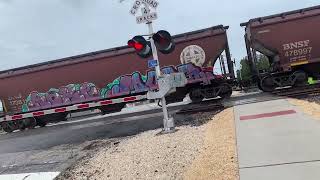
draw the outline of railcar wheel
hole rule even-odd
[[[8,133],[12,133],[14,130],[12,126],[11,127],[9,122],[2,122],[1,125],[4,131]]]
[[[193,89],[189,94],[189,96],[192,102],[196,103],[201,102],[204,98],[205,97],[201,94],[200,89]]]
[[[272,92],[276,87],[276,85],[275,85],[271,76],[267,76],[263,78],[262,78],[260,82],[261,89],[265,92]]]
[[[68,119],[67,120],[68,113],[61,113],[60,118],[58,118],[62,121],[67,121]]]
[[[294,78],[294,86],[302,86],[306,85],[306,83],[308,78],[306,73],[302,71],[298,71],[294,72],[291,76],[293,80]]]
[[[100,110],[102,115],[113,113],[119,112],[125,107],[126,103],[119,103],[121,104],[116,104],[105,106],[103,106],[99,108]]]
[[[54,122],[67,121],[67,115],[69,114],[65,113],[56,113],[58,114],[54,114],[48,115],[44,117],[47,121],[48,122]]]
[[[257,83],[256,83],[259,90],[263,91],[262,87],[261,86],[261,80],[259,79]]]
[[[39,125],[41,127],[45,127],[47,123],[46,122],[44,119],[40,118],[36,118],[37,125]]]
[[[228,84],[224,84],[222,85],[223,87],[221,89],[221,93],[219,93],[219,95],[222,99],[226,99],[231,97],[232,93],[232,87]]]
[[[21,120],[19,120],[16,122],[20,131],[24,131],[26,128],[26,126],[23,119]]]
[[[29,119],[25,119],[25,123],[27,128],[30,129],[34,129],[36,127],[37,123],[35,119],[33,118],[27,118]]]

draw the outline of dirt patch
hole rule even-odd
[[[232,109],[228,109],[213,118],[215,112],[190,115],[193,119],[200,119],[197,121],[190,121],[189,126],[179,126],[174,134],[165,134],[159,135],[160,130],[155,130],[142,133],[138,135],[107,143],[102,146],[93,144],[83,147],[86,149],[98,148],[98,151],[82,159],[72,167],[71,167],[56,179],[167,179],[235,179],[238,177],[237,164],[237,159],[235,151],[234,121],[233,116]],[[194,126],[194,122],[198,122],[203,125]],[[206,124],[202,124],[208,121],[210,121]]]
[[[234,117],[233,112],[233,108],[228,108],[213,118],[215,119],[208,123],[205,128],[205,133],[204,144],[200,153],[192,164],[188,169],[184,175],[184,179],[191,180],[205,179],[224,180],[230,180],[239,179],[238,166],[236,149]]]
[[[109,147],[111,143],[116,144],[120,143],[118,142],[120,141],[113,141],[115,142],[109,141],[105,141],[99,140],[97,141],[92,141],[88,144],[85,146],[84,146],[82,150],[87,151],[97,150],[102,147]]]
[[[315,118],[320,120],[320,106],[319,102],[312,101],[309,99],[289,99],[288,101],[292,104],[296,106],[300,107],[300,110],[301,108],[303,112]]]
[[[310,102],[314,102],[318,104],[320,104],[320,94],[318,93],[319,94],[310,95],[306,98],[301,99],[304,100],[306,100]]]
[[[104,149],[110,148],[110,147],[118,144],[120,142],[119,141],[115,139],[112,139],[108,140],[102,140],[88,141],[78,146],[81,147],[81,155],[77,154],[75,158],[77,158],[75,162],[74,160],[74,163],[58,176],[54,179],[56,180],[73,179],[73,176],[74,178],[73,170],[78,168],[78,166],[81,166],[88,163],[94,156],[99,150]],[[84,174],[84,177],[89,177],[93,174]]]
[[[200,126],[205,124],[211,120],[214,116],[223,110],[222,108],[217,108],[217,109],[210,112],[202,112],[190,114],[188,116],[176,114],[174,117],[175,121],[175,124],[178,126]]]

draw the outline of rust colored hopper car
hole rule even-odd
[[[5,112],[0,118],[0,124],[7,133],[17,129],[33,128],[37,125],[45,126],[48,121],[54,121],[65,120],[68,113],[93,109],[99,109],[104,113],[109,113],[119,111],[129,102],[146,101],[146,93],[150,90],[157,90],[157,86],[154,69],[148,69],[146,60],[136,55],[134,49],[125,46],[47,62],[0,72],[0,97]],[[222,25],[174,36],[175,48],[174,52],[165,55],[161,53],[159,58],[163,73],[182,72],[186,75],[188,82],[184,88],[177,88],[176,92],[166,97],[168,103],[180,101],[188,94],[193,101],[200,101],[204,98],[211,98],[219,96],[224,98],[230,96],[232,92],[231,84],[234,79],[233,61],[231,61],[226,32],[228,28]],[[228,69],[221,75],[214,75],[213,66],[224,51]]]
[[[272,91],[277,88],[290,86],[293,87],[307,85],[307,78],[320,79],[320,37],[319,33],[320,25],[320,6],[315,7],[312,7],[265,17],[252,19],[245,23],[242,23],[241,26],[245,26],[245,42],[246,42],[249,64],[253,73],[259,80],[259,87],[265,91]],[[257,51],[268,57],[269,61],[270,67],[267,73],[259,73],[259,71],[255,65],[257,55],[256,54]]]

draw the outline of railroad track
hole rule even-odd
[[[199,103],[190,104],[186,107],[178,111],[176,114],[190,114],[202,112],[208,112],[217,110],[225,108],[224,107],[222,103],[221,99],[215,99],[213,100],[204,101]]]
[[[281,89],[273,91],[272,94],[275,94],[279,96],[294,97],[299,97],[313,95],[319,95],[320,93],[320,84],[316,84],[314,85],[310,85],[301,87],[289,88]]]
[[[238,105],[253,103],[261,102],[271,100],[275,100],[280,98],[278,96],[299,98],[312,95],[320,95],[320,83],[318,84],[310,85],[306,86],[291,88],[287,88],[275,90],[270,94],[277,95],[277,96],[271,96],[270,97],[266,96],[265,98],[257,97],[250,98],[248,99],[238,100],[234,100],[230,99],[231,102],[234,101],[231,106]],[[223,99],[212,99],[214,100],[201,101],[203,102],[190,104],[187,105],[177,112],[177,114],[192,114],[200,112],[209,112],[214,111],[228,107],[228,103],[223,103]]]

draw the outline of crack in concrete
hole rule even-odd
[[[266,167],[277,166],[287,165],[298,164],[309,163],[320,162],[320,160],[311,160],[309,161],[304,161],[292,162],[284,163],[270,164],[255,166],[240,167],[240,169],[245,169],[260,168]]]

